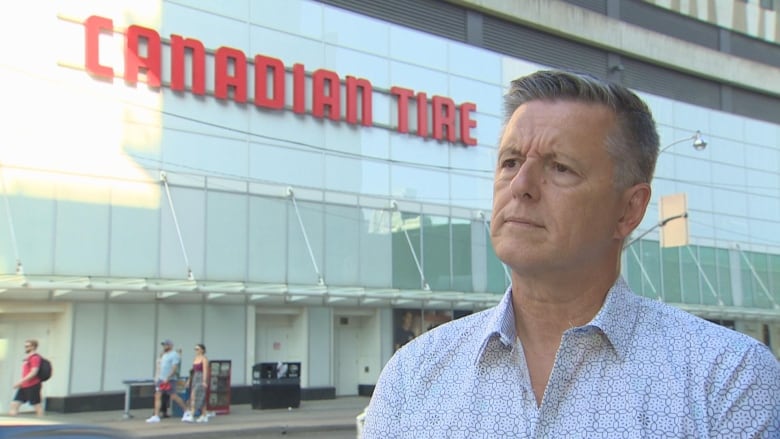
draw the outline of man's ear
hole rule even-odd
[[[622,215],[618,220],[617,226],[615,232],[615,238],[622,240],[629,236],[633,231],[641,222],[645,214],[651,195],[651,189],[649,184],[645,183],[639,183],[625,190],[622,199]]]

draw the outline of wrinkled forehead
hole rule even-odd
[[[535,100],[527,102],[517,107],[503,128],[499,140],[499,149],[510,148],[521,148],[525,142],[533,141],[552,141],[563,138],[578,138],[587,135],[590,139],[599,138],[605,143],[617,127],[617,116],[611,108],[601,103],[587,102],[577,100],[558,99],[554,100]]]

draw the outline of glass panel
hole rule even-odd
[[[662,271],[663,281],[663,297],[666,302],[677,303],[682,303],[682,289],[680,273],[680,261],[679,248],[661,248]]]
[[[56,211],[55,273],[65,275],[104,275],[108,274],[109,211],[108,205],[77,202],[59,200],[57,204]],[[22,262],[26,265],[26,261],[32,259],[22,257]],[[26,266],[25,273],[33,273]],[[20,250],[20,254],[24,254],[24,250]]]
[[[110,265],[110,274],[122,276],[157,277],[160,256],[158,235],[160,216],[158,210],[135,207],[112,206],[111,210]]]
[[[361,258],[360,265],[362,284],[368,287],[387,287],[392,285],[393,261],[394,248],[393,250],[394,236],[391,232],[391,223],[392,211],[385,209],[367,209],[362,209],[362,223],[360,231],[360,254]],[[328,245],[334,245],[333,241]]]
[[[650,240],[642,240],[639,242],[640,248],[640,256],[642,265],[647,275],[642,277],[642,283],[643,295],[655,299],[661,297],[664,301],[668,301],[665,295],[664,287],[661,281],[660,258],[660,249],[658,241]]]
[[[767,286],[773,298],[776,303],[780,304],[780,255],[768,255],[768,269],[769,283]]]
[[[711,291],[710,287],[702,278],[701,290],[702,288],[702,299],[701,303],[705,305],[718,305],[717,295],[725,302],[724,288],[719,285],[718,272],[718,268],[715,249],[708,247],[698,247],[698,255],[704,274],[707,278],[715,291]]]
[[[419,214],[406,212],[394,212],[392,218],[393,287],[401,289],[421,289],[422,285],[419,272],[415,260],[415,254],[419,261],[421,246],[421,239],[420,226],[421,218]],[[412,249],[408,246],[411,240]]]
[[[247,220],[248,214],[245,194],[237,194],[209,191],[207,201],[206,260],[207,276],[211,279],[240,281],[245,279],[246,273],[247,236]]]
[[[682,292],[682,302],[688,304],[700,304],[702,300],[702,289],[707,287],[702,285],[701,275],[696,262],[697,257],[695,253],[698,249],[694,246],[689,247],[679,247],[681,266],[681,270],[682,278],[681,282]]]
[[[423,215],[423,249],[422,258],[425,277],[429,284],[431,290],[451,290],[450,251],[450,232],[449,217]]]
[[[325,241],[324,280],[327,285],[358,285],[360,277],[360,245],[359,236],[360,212],[358,208],[345,206],[327,205],[325,209]]]
[[[719,287],[720,294],[723,299],[725,305],[734,305],[734,292],[732,287],[731,272],[731,258],[729,250],[725,249],[715,249],[717,269],[717,284]]]
[[[167,196],[163,193],[160,208],[160,278],[186,279],[187,273],[187,267],[182,250],[183,241],[191,268],[196,280],[205,277],[205,220],[206,192],[201,188],[170,187],[170,201],[175,208],[176,216],[175,222]],[[177,222],[181,233],[181,242],[176,226]]]
[[[282,283],[286,282],[288,218],[287,206],[289,201],[285,199],[258,197],[251,197],[249,203],[249,242],[248,281]]]
[[[503,263],[496,254],[491,242],[489,233],[486,229],[487,257],[486,263],[487,269],[487,292],[504,293],[509,285]]]
[[[646,286],[646,281],[642,272],[642,268],[638,257],[641,241],[634,244],[624,251],[625,264],[623,268],[623,275],[633,291],[639,295],[652,298],[656,297],[649,285]]]
[[[320,203],[297,201],[298,211],[300,215],[300,223],[296,212],[295,205],[292,200],[287,200],[288,219],[288,236],[288,282],[292,284],[315,285],[319,280],[314,266],[315,262],[318,270],[322,271],[324,256],[323,246],[324,242],[324,206]],[[300,224],[302,222],[308,241],[308,246]],[[312,262],[309,245],[315,261]]]
[[[463,219],[454,218],[451,220],[452,238],[452,289],[456,291],[473,291],[473,287],[471,242],[471,221]]]
[[[754,307],[771,309],[772,305],[768,297],[765,289],[769,283],[768,260],[767,255],[754,252],[744,252],[744,257],[745,255],[750,262],[750,266],[743,260],[743,286],[745,290],[745,300],[747,306],[748,301]],[[751,271],[751,264],[753,269]]]
[[[755,281],[749,266],[745,259],[747,252],[742,252],[739,256],[740,270],[741,282],[743,295],[742,306],[747,307],[754,307],[753,299],[754,285]]]

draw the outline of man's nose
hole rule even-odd
[[[522,163],[510,183],[510,187],[513,197],[537,200],[539,196],[540,179],[542,178],[543,166],[541,162],[537,159],[529,158]]]

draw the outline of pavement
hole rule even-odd
[[[346,437],[356,437],[356,417],[368,405],[369,397],[351,396],[327,400],[301,401],[300,408],[280,409],[253,409],[250,404],[240,405],[230,405],[230,413],[211,417],[208,423],[183,423],[180,418],[172,417],[163,419],[160,423],[149,424],[144,421],[151,415],[151,409],[135,409],[131,411],[133,418],[123,419],[123,411],[106,411],[73,413],[65,414],[48,412],[44,418],[48,421],[60,422],[70,424],[85,424],[111,428],[141,438],[202,437],[200,438],[217,437],[224,438],[295,434],[306,436],[307,432],[343,431]]]

